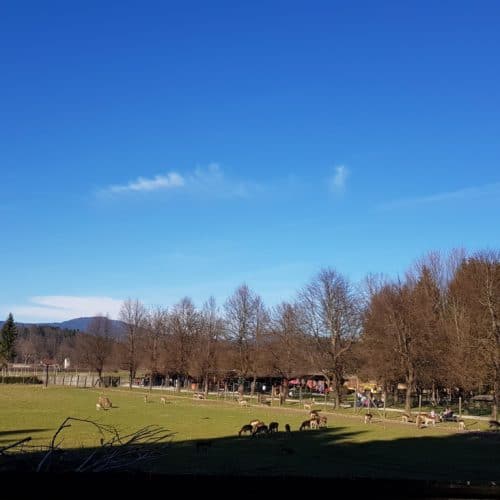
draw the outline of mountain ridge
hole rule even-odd
[[[46,326],[79,331],[84,333],[88,333],[89,327],[94,319],[103,318],[102,316],[93,316],[91,317],[82,317],[74,318],[60,322],[21,322],[15,321],[16,325],[23,326]],[[122,330],[125,324],[122,321],[110,319],[112,332],[118,332]],[[0,329],[3,325],[5,321],[0,321]]]

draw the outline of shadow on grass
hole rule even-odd
[[[34,428],[32,429],[22,429],[8,430],[4,430],[0,431],[0,437],[4,436],[13,435],[23,434],[24,435],[33,433],[42,432],[49,430],[50,429],[44,428]]]
[[[353,431],[343,427],[250,437],[229,436],[221,438],[142,444],[133,444],[133,452],[146,458],[144,460],[125,462],[116,468],[102,468],[111,482],[120,481],[119,488],[131,480],[175,484],[191,487],[202,484],[215,487],[237,481],[245,494],[268,483],[280,491],[293,492],[305,488],[320,493],[325,487],[333,493],[336,488],[346,487],[352,494],[361,492],[385,497],[432,498],[500,498],[500,446],[500,433],[466,433],[447,436],[431,436],[362,442],[355,442],[354,438],[367,431]],[[45,470],[56,473],[75,472],[84,462],[88,465],[103,459],[116,446],[57,450],[46,463]],[[0,457],[0,472],[12,472],[28,474],[34,471],[44,455],[40,452],[23,452]],[[85,467],[85,471],[93,471],[92,467]]]

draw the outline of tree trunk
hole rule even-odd
[[[204,390],[205,398],[209,397],[208,396],[209,388],[209,378],[208,374],[206,374],[204,380]]]
[[[253,397],[255,393],[256,380],[256,376],[254,375],[252,379],[251,386],[251,397]]]
[[[406,376],[406,385],[407,383],[405,402],[405,411],[408,413],[412,412],[411,411],[411,397],[414,381],[413,370],[409,370],[409,371]]]
[[[498,407],[500,400],[500,388],[499,375],[498,370],[493,384],[493,398],[492,415],[492,419],[494,420],[498,420]]]
[[[282,380],[282,383],[280,393],[280,405],[284,404],[286,400],[286,398],[288,394],[288,378],[287,380],[286,378]]]
[[[342,379],[337,374],[333,373],[331,378],[332,382],[333,394],[334,407],[339,409],[340,405],[340,395],[342,387]]]

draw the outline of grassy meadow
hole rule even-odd
[[[55,432],[66,417],[84,418],[115,427],[121,436],[148,425],[160,426],[166,430],[165,445],[155,445],[160,452],[157,458],[140,466],[146,471],[175,474],[233,474],[323,477],[348,477],[487,481],[500,480],[500,432],[486,432],[484,422],[466,422],[471,430],[458,434],[456,424],[442,424],[422,429],[393,420],[385,420],[375,411],[372,424],[364,424],[362,415],[345,412],[335,413],[323,410],[321,414],[328,417],[328,429],[298,431],[301,422],[308,418],[309,412],[299,407],[267,407],[254,405],[245,408],[230,400],[194,400],[187,396],[177,397],[171,393],[152,391],[148,402],[144,402],[145,391],[121,389],[100,390],[55,387],[0,385],[0,448],[28,436],[33,439],[23,451],[36,451],[49,444]],[[100,446],[100,436],[93,426],[83,422],[72,422],[71,426],[60,433],[57,440],[64,449],[96,448]],[[238,436],[239,428],[256,417],[267,423],[277,421],[280,425],[280,432],[272,436],[258,437]],[[100,394],[108,396],[113,404],[113,409],[97,411],[95,405]],[[283,432],[286,422],[293,428],[290,436]],[[167,404],[160,404],[160,396],[166,396]]]

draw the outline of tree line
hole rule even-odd
[[[23,360],[47,357],[62,359],[67,356],[80,367],[96,371],[100,378],[104,369],[126,369],[131,385],[139,369],[149,371],[151,384],[155,373],[198,380],[208,392],[210,384],[227,376],[229,372],[249,381],[254,392],[257,377],[274,376],[282,378],[282,395],[288,394],[288,380],[306,374],[320,374],[324,376],[336,405],[340,404],[346,376],[352,374],[375,380],[387,392],[394,391],[398,384],[405,383],[407,410],[413,392],[424,389],[455,388],[476,393],[487,392],[493,394],[493,412],[496,419],[500,392],[500,251],[484,251],[469,255],[459,249],[445,255],[431,253],[418,261],[401,277],[393,279],[379,275],[369,275],[359,284],[352,283],[345,275],[332,268],[321,269],[296,295],[294,300],[267,307],[260,296],[244,283],[219,307],[212,297],[198,309],[188,296],[171,307],[147,307],[138,300],[126,299],[121,309],[122,332],[117,336],[109,319],[102,316],[95,317],[86,333],[75,333],[46,327],[31,327],[18,334],[13,349],[12,332],[4,334],[8,321],[2,329],[1,344],[3,358]],[[8,344],[12,347],[10,354],[3,347]]]

